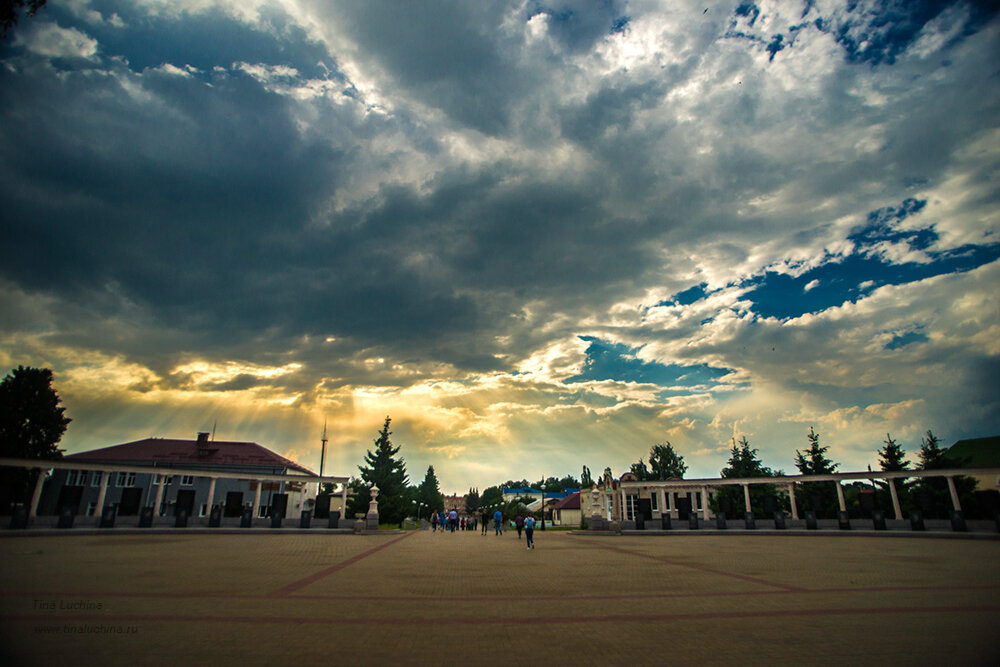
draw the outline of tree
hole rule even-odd
[[[5,38],[13,27],[18,23],[22,9],[27,8],[25,16],[34,16],[39,9],[46,4],[46,0],[0,0],[0,35]]]
[[[416,499],[422,506],[418,506],[422,515],[429,516],[429,512],[439,511],[443,511],[444,507],[443,499],[443,495],[440,491],[439,482],[436,476],[433,466],[428,466],[424,479],[417,489]]]
[[[0,456],[11,458],[52,460],[61,458],[62,452],[57,446],[71,421],[65,414],[65,408],[61,406],[59,396],[52,386],[53,374],[51,370],[19,366],[0,382]],[[35,475],[29,469],[4,469],[0,483],[11,495],[11,499],[25,502]]]
[[[480,499],[480,507],[489,507],[503,503],[503,493],[501,487],[497,486],[492,486],[485,489],[482,493]],[[527,483],[513,488],[517,488],[521,486],[528,486]]]
[[[720,477],[733,479],[764,477],[774,477],[774,472],[768,467],[764,466],[761,460],[757,456],[757,449],[751,447],[745,436],[741,436],[740,442],[733,440],[730,459],[720,473]],[[735,512],[740,511],[747,512],[745,497],[741,486],[727,486],[719,488],[710,506],[714,511],[718,512],[721,498],[728,498]],[[776,486],[772,484],[754,484],[749,487],[751,499],[751,507],[756,509],[762,513],[766,496],[776,496]]]
[[[582,468],[582,472],[580,482],[581,489],[590,489],[593,485],[594,481],[591,476],[591,473],[588,467],[585,464]]]
[[[398,523],[406,517],[410,508],[406,507],[406,491],[408,480],[404,460],[395,458],[401,448],[392,446],[389,436],[393,433],[388,430],[392,419],[387,416],[378,437],[374,442],[375,448],[374,453],[370,450],[366,453],[365,460],[366,466],[359,466],[361,477],[369,492],[373,485],[378,487],[378,506],[380,523]],[[367,511],[367,504],[363,511]]]
[[[631,464],[630,468],[630,472],[635,476],[638,481],[645,481],[650,479],[650,473],[648,468],[643,459],[641,457],[638,462]]]
[[[650,475],[648,479],[657,480],[667,480],[673,478],[683,478],[687,470],[687,466],[682,456],[677,453],[669,441],[661,444],[654,445],[651,449],[649,457]]]
[[[824,455],[828,448],[819,444],[819,436],[810,426],[810,431],[807,437],[810,445],[804,454],[797,449],[795,464],[799,471],[804,475],[821,475],[834,473],[839,464],[834,463]],[[822,482],[818,483],[801,483],[801,493],[797,493],[796,500],[804,507],[816,510],[823,514],[832,515],[839,507],[835,488],[831,482]]]
[[[882,471],[891,472],[896,472],[909,469],[910,463],[905,460],[905,450],[892,439],[888,432],[883,448],[879,450],[879,464]],[[879,507],[891,507],[891,494],[887,482],[879,481],[875,483],[878,488],[877,501]],[[894,480],[901,507],[909,506],[909,484],[904,480]]]
[[[465,500],[465,511],[468,516],[474,516],[479,512],[480,504],[480,499],[478,491],[470,488]]]
[[[884,447],[879,451],[880,467],[882,471],[893,472],[907,470],[910,464],[905,459],[905,452],[902,447],[895,442],[887,432],[887,438],[884,442]]]
[[[916,504],[930,517],[947,517],[953,506],[947,480],[941,476],[936,478],[921,478],[914,484],[913,497]],[[940,440],[929,429],[922,441],[918,457],[920,470],[936,470],[962,467],[966,462],[961,460],[957,461],[951,460],[947,455],[947,450],[939,447]],[[974,478],[963,476],[955,476],[953,480],[963,509],[968,514],[975,515],[978,509],[974,494],[977,484]]]

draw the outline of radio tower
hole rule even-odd
[[[323,433],[321,439],[321,457],[320,468],[319,473],[321,478],[323,476],[325,459],[325,451],[326,445],[328,441],[327,434],[327,424],[325,418]]]

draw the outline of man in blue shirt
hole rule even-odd
[[[502,523],[503,517],[502,513],[499,509],[494,512],[495,535],[502,535]]]

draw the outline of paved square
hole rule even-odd
[[[761,664],[800,659],[810,664],[1000,664],[1000,541],[915,538],[790,536],[721,536],[603,537],[536,531],[537,549],[529,552],[512,531],[501,537],[476,533],[434,534],[430,531],[365,535],[257,534],[211,535],[167,534],[1,538],[0,639],[5,664],[302,664],[575,664]]]

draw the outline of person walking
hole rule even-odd
[[[482,513],[481,519],[482,523],[482,534],[484,537],[487,533],[489,522],[489,511],[484,509]]]
[[[495,535],[499,536],[502,535],[502,524],[503,516],[501,510],[497,509],[494,514],[494,519]]]
[[[521,539],[522,531],[524,527],[525,523],[525,519],[519,513],[515,519],[515,525],[517,532],[519,541]]]
[[[438,517],[437,513],[432,513],[431,519],[432,531],[432,532],[436,532],[437,531],[438,523]]]
[[[457,510],[453,508],[449,514],[449,527],[451,532],[453,533],[456,531],[458,524],[458,515]]]
[[[534,541],[533,537],[535,520],[530,513],[524,520],[524,527],[527,546],[528,550],[534,549]]]

